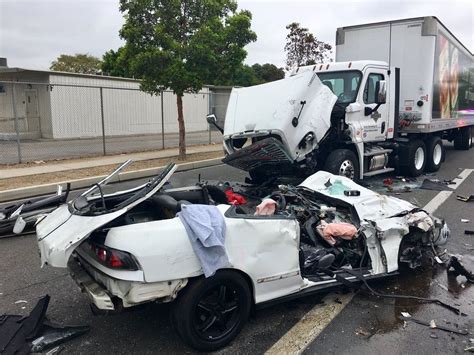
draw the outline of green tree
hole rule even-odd
[[[117,51],[110,50],[103,55],[101,67],[102,71],[105,75],[121,77],[126,77],[130,78],[134,76],[133,75],[130,69],[129,63],[129,59],[127,56],[126,50],[124,47],[120,47]]]
[[[256,35],[251,29],[251,13],[245,10],[237,11],[237,2],[232,0],[120,0],[120,9],[125,15],[125,23],[119,33],[126,42],[125,47],[129,60],[131,73],[136,77],[141,78],[141,89],[152,94],[159,94],[163,89],[170,88],[177,95],[177,101],[179,132],[179,156],[182,160],[186,155],[185,139],[185,129],[182,98],[185,92],[198,92],[204,84],[211,82],[215,78],[224,81],[235,76],[246,56],[245,45],[256,40]]]
[[[261,65],[257,63],[252,65],[252,69],[258,82],[260,83],[264,83],[282,79],[286,76],[283,68],[279,68],[272,64],[268,63]]]
[[[329,56],[333,47],[329,44],[319,40],[306,28],[301,27],[299,23],[294,22],[286,26],[290,33],[286,37],[286,43],[284,49],[286,56],[286,67],[288,70],[294,67],[296,67],[318,63],[329,60]]]
[[[257,63],[251,66],[247,65],[241,65],[232,77],[225,80],[221,80],[221,78],[215,78],[215,80],[209,82],[210,84],[217,85],[242,86],[251,86],[260,84],[272,81],[277,80],[283,79],[285,75],[283,68],[279,68],[272,64],[267,63],[262,65]]]
[[[79,54],[71,55],[61,54],[57,59],[51,63],[50,70],[57,71],[69,72],[87,74],[97,74],[101,72],[101,61],[99,58],[86,54]]]

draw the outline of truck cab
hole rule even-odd
[[[229,100],[224,131],[224,145],[227,155],[224,162],[235,167],[248,171],[253,180],[260,182],[276,175],[305,176],[317,170],[325,170],[357,180],[368,174],[382,173],[394,170],[388,166],[391,149],[376,145],[393,138],[394,132],[394,122],[389,118],[395,110],[394,90],[390,92],[390,86],[396,86],[386,62],[356,61],[312,65],[299,68],[287,78],[279,81],[247,88],[234,89]]]

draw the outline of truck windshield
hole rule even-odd
[[[337,103],[351,103],[355,101],[359,87],[361,79],[361,71],[348,71],[330,72],[318,73],[318,76],[322,83],[330,88],[333,93],[337,96]]]

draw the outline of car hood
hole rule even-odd
[[[368,189],[343,176],[336,175],[323,171],[319,171],[305,179],[300,185],[327,196],[331,198],[343,201],[353,206],[361,220],[376,221],[392,217],[404,212],[409,212],[418,208],[418,207],[406,201],[393,197],[383,195]],[[360,196],[346,196],[342,194],[335,195],[331,193],[330,184],[332,184],[338,180],[346,187],[345,190],[356,190],[360,192]]]
[[[299,143],[308,132],[313,132],[318,143],[325,135],[331,126],[330,116],[337,98],[328,87],[322,84],[315,72],[305,71],[284,79],[260,85],[244,88],[234,88],[231,93],[226,113],[224,132],[224,137],[228,138],[235,134],[245,134],[249,132],[268,131],[275,131],[284,136],[283,141],[287,143],[290,152],[296,151]],[[298,125],[293,126],[292,121],[294,117],[298,117]]]
[[[71,213],[75,209],[70,205],[75,201],[60,206],[38,223],[36,229],[37,239],[41,257],[41,266],[46,264],[56,267],[67,267],[67,263],[74,249],[95,230],[122,215],[157,192],[169,179],[176,169],[175,165],[167,167],[153,187],[148,190],[146,194],[138,195],[139,197],[130,199],[130,203],[124,205],[119,209],[106,213],[90,216]]]

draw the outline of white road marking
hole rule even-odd
[[[301,354],[306,348],[346,306],[353,299],[354,293],[350,293],[343,295],[338,295],[331,293],[322,299],[327,303],[323,306],[319,304],[315,306],[309,311],[281,338],[269,349],[267,350],[266,354]],[[334,301],[336,297],[342,302],[338,304]]]
[[[322,306],[318,303],[309,311],[282,337],[269,349],[264,354],[301,354],[317,337],[329,324],[350,302],[354,296],[354,293],[338,296],[332,293],[323,298],[328,304]],[[466,179],[474,170],[472,169],[465,169],[453,180],[455,184],[448,185],[454,191],[441,191],[430,201],[426,204],[424,208],[427,212],[432,213],[436,211]],[[333,302],[337,296],[342,302],[341,304]]]
[[[424,208],[424,210],[430,213],[433,213],[443,203],[452,195],[453,191],[440,191]],[[467,177],[472,173],[473,169],[466,169],[461,172],[457,178],[453,179],[454,184],[447,185],[454,190],[456,190],[458,186],[462,184]]]

